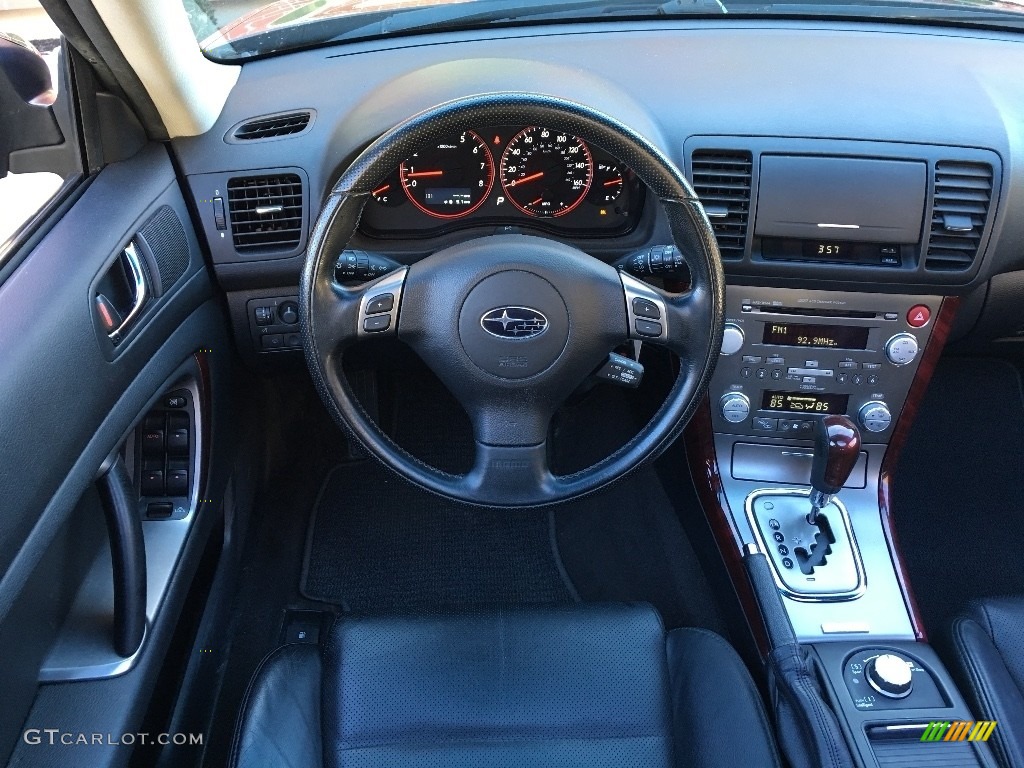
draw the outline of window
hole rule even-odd
[[[0,138],[0,265],[17,244],[27,225],[58,193],[68,180],[78,177],[81,171],[69,96],[61,92],[63,53],[62,36],[37,0],[0,0]]]

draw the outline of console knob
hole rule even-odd
[[[744,333],[741,327],[734,323],[725,323],[721,351],[721,355],[731,355],[736,353],[742,348],[745,338]]]
[[[885,402],[879,401],[871,401],[863,405],[860,409],[858,414],[860,423],[863,428],[869,432],[876,433],[884,432],[891,425],[892,417],[891,411]]]
[[[736,392],[726,393],[721,399],[720,405],[723,418],[730,423],[740,423],[744,421],[748,418],[750,411],[750,401],[744,394]]]
[[[902,366],[911,363],[916,357],[919,351],[919,346],[917,338],[913,335],[908,333],[900,333],[891,337],[885,344],[885,352],[888,359],[893,365]]]
[[[904,698],[910,694],[913,686],[910,662],[897,655],[893,654],[882,654],[868,662],[866,669],[866,676],[871,687],[884,696],[891,698]]]

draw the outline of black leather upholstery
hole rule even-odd
[[[736,765],[736,744],[741,740],[745,764],[770,767],[780,763],[759,697],[740,659],[722,638],[701,630],[679,630],[666,634],[655,611],[646,605],[545,607],[433,616],[343,619],[333,629],[320,658],[313,646],[287,646],[270,655],[256,675],[243,705],[232,763],[235,768],[388,766],[394,768],[556,766],[595,768],[656,768]]]
[[[298,644],[279,647],[262,662],[247,690],[240,718],[241,727],[237,729],[233,750],[232,764],[249,768],[308,768],[322,765],[321,709],[321,661],[317,646]]]
[[[1003,767],[1024,768],[1024,597],[1011,598],[991,598],[972,604],[966,615],[957,619],[952,626],[952,646],[958,664],[959,684],[977,719],[999,721],[990,741]]]
[[[756,688],[745,666],[730,645],[719,635],[702,629],[677,629],[668,634],[667,642],[673,710],[675,761],[676,766],[775,766],[780,764],[773,733]]]

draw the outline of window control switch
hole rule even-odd
[[[162,469],[160,470],[143,470],[141,480],[141,494],[144,496],[163,496],[165,488],[164,477],[164,473]]]
[[[189,431],[187,427],[183,428],[174,429],[167,434],[166,446],[169,455],[182,456],[187,456],[189,452]]]
[[[166,489],[167,496],[188,496],[188,479],[188,471],[184,469],[169,469],[167,474]]]

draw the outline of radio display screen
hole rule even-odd
[[[764,325],[763,344],[805,347],[862,350],[867,348],[869,328],[863,327],[794,323],[768,322]]]
[[[841,394],[774,391],[764,391],[761,408],[764,410],[806,413],[833,414],[845,414],[847,408],[850,395]]]

